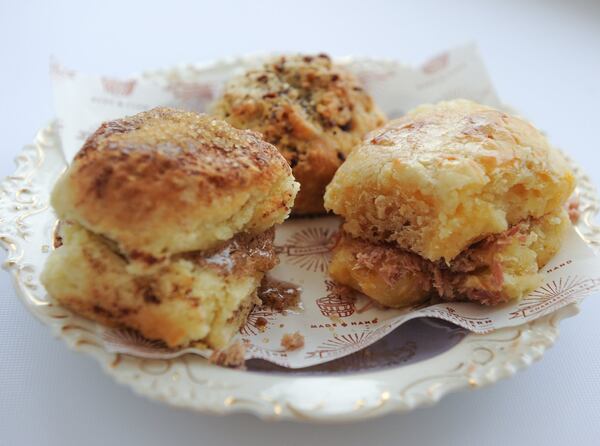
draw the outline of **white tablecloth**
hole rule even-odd
[[[48,68],[49,57],[54,54],[66,65],[84,71],[122,75],[149,68],[257,51],[294,50],[391,57],[416,64],[440,50],[473,40],[478,43],[501,98],[518,109],[549,133],[550,139],[585,167],[596,185],[600,185],[600,112],[600,2],[442,2],[420,1],[394,4],[380,1],[212,2],[129,2],[104,0],[93,5],[76,2],[1,2],[0,7],[0,175],[12,173],[12,158],[53,115]],[[594,296],[582,304],[580,315],[561,323],[561,337],[541,361],[512,379],[489,388],[452,395],[435,407],[348,426],[312,426],[289,423],[268,424],[248,415],[217,417],[175,410],[137,396],[110,380],[90,358],[70,351],[29,314],[17,300],[6,273],[0,273],[0,445],[211,444],[233,445],[372,444],[545,444],[600,444],[600,296]]]

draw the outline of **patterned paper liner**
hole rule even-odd
[[[491,308],[465,303],[440,304],[413,308],[409,310],[385,310],[377,306],[369,306],[367,297],[357,295],[352,297],[340,292],[326,275],[329,255],[339,223],[335,217],[288,221],[277,230],[276,242],[281,262],[273,273],[275,277],[302,285],[303,312],[278,312],[262,307],[256,307],[239,335],[248,342],[247,357],[267,360],[285,367],[297,368],[311,366],[344,357],[371,345],[405,322],[418,317],[431,317],[445,320],[478,333],[531,321],[600,289],[599,261],[573,230],[561,252],[548,266],[544,285],[518,303]],[[208,66],[150,73],[125,79],[118,79],[80,74],[54,63],[51,70],[63,149],[66,159],[70,160],[85,138],[101,121],[140,111],[158,105],[166,105],[201,111],[218,95],[224,82],[233,75],[260,62],[259,56]],[[418,69],[402,66],[394,62],[373,64],[357,58],[339,60],[356,73],[382,109],[392,118],[421,103],[463,97],[494,106],[500,105],[481,59],[473,45],[445,52]],[[206,356],[209,352],[196,349],[171,350],[157,342],[151,342],[128,330],[115,330],[95,325],[106,350],[149,358],[171,358],[190,353]],[[297,351],[287,352],[279,345],[282,335],[297,331],[305,336],[305,347]],[[263,332],[255,324],[259,316],[269,322]]]

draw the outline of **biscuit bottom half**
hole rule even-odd
[[[457,300],[478,302],[487,305],[493,305],[520,298],[539,285],[542,277],[539,271],[558,251],[570,222],[566,211],[562,208],[536,219],[524,220],[499,234],[495,234],[473,244],[463,251],[448,264],[442,261],[433,262],[390,243],[375,243],[352,237],[343,232],[334,250],[329,270],[332,278],[339,283],[355,289],[388,307],[402,307],[419,304],[434,296],[447,301]]]
[[[171,348],[193,344],[202,344],[217,350],[227,345],[245,321],[248,314],[258,300],[256,293],[265,272],[276,266],[277,260],[273,247],[274,229],[257,235],[238,235],[224,245],[209,252],[193,252],[175,255],[157,268],[149,269],[147,274],[132,273],[126,257],[117,251],[114,243],[76,224],[61,224],[62,245],[51,253],[41,279],[48,293],[62,305],[83,316],[106,325],[135,329],[148,339],[161,340]]]

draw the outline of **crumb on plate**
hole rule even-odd
[[[296,350],[304,347],[304,341],[305,343],[304,336],[298,331],[294,333],[287,333],[283,335],[281,341],[281,345],[285,350],[290,351]]]
[[[572,224],[576,224],[578,221],[580,217],[580,210],[579,206],[580,206],[579,198],[577,197],[572,197],[567,203],[567,210],[570,220]]]
[[[226,348],[221,350],[215,350],[209,358],[209,362],[221,366],[232,368],[236,368],[240,369],[245,367],[245,357],[246,347],[244,343],[240,341],[237,341]]]

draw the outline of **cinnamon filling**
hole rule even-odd
[[[199,266],[212,269],[224,275],[251,273],[258,271],[268,271],[278,264],[278,260],[273,243],[275,234],[274,227],[264,232],[257,234],[240,233],[220,246],[210,250],[181,253],[171,256],[171,260],[186,259]],[[166,260],[166,258],[157,258],[147,254],[137,252],[125,253],[120,249],[117,242],[103,235],[97,235],[103,243],[114,253],[127,262],[134,261],[150,266]],[[53,244],[57,250],[63,243],[60,231],[61,225],[72,224],[67,221],[59,221],[55,228]]]
[[[260,287],[258,290],[258,297],[264,306],[270,307],[274,310],[279,312],[298,307],[300,302],[301,288],[297,285],[290,282],[279,280],[267,274],[263,279]]]
[[[251,273],[257,271],[267,271],[273,268],[278,262],[273,243],[275,234],[274,228],[271,228],[264,232],[259,234],[251,234],[243,233],[237,235],[220,247],[206,251],[198,251],[181,254],[174,256],[189,260],[200,266],[210,268],[227,275],[236,274]]]
[[[358,251],[355,255],[356,262],[352,269],[364,269],[375,271],[391,288],[401,279],[411,275],[420,274],[428,277],[429,281],[422,281],[425,291],[432,291],[445,300],[458,300],[465,298],[487,304],[497,304],[507,299],[501,293],[504,282],[504,273],[502,265],[494,254],[502,246],[510,243],[516,238],[519,243],[526,243],[534,220],[528,219],[513,226],[501,233],[491,235],[471,245],[447,264],[444,260],[430,261],[413,252],[403,249],[392,243],[375,243],[354,239],[354,243],[359,243]],[[473,288],[464,285],[466,276],[481,273],[490,273],[491,279],[484,287]],[[344,233],[341,237],[351,237]]]

